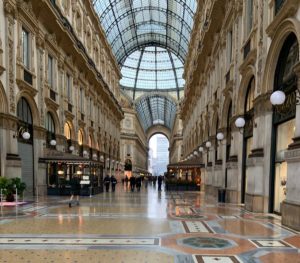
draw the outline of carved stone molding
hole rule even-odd
[[[5,129],[10,130],[16,131],[17,129],[17,125],[18,121],[17,117],[14,116],[9,114],[1,113],[0,114],[0,127]]]
[[[268,112],[272,112],[273,111],[273,107],[270,101],[270,97],[272,93],[271,91],[264,94],[262,94],[255,98],[253,102],[254,106],[255,116],[259,116],[263,115]]]

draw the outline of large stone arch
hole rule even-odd
[[[0,82],[0,112],[5,113],[9,112],[8,111],[8,102],[4,88],[1,81]]]
[[[40,126],[40,117],[38,108],[35,101],[31,95],[25,91],[21,91],[17,96],[17,104],[22,97],[26,99],[30,107],[32,115],[33,123],[33,125],[38,126]]]
[[[248,65],[242,78],[239,89],[237,98],[236,99],[236,112],[234,112],[238,115],[242,115],[244,114],[245,102],[247,94],[248,88],[248,86],[252,78],[254,77],[255,85],[255,90],[256,88],[255,69],[256,68],[252,65]]]
[[[151,127],[147,130],[146,136],[147,134],[147,141],[148,143],[150,139],[153,135],[158,134],[162,134],[166,136],[168,139],[170,143],[171,133],[171,131],[166,127],[162,125],[155,125]]]
[[[287,37],[292,33],[294,33],[299,43],[300,43],[300,22],[296,19],[290,18],[281,22],[281,23],[277,28],[274,35],[271,36],[272,40],[268,53],[266,63],[265,62],[266,67],[264,71],[263,79],[262,84],[262,89],[263,93],[272,92],[274,88],[274,76],[277,64],[278,59],[283,45]],[[299,50],[300,46],[299,44]],[[300,49],[299,53],[300,54]]]

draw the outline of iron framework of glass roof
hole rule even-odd
[[[135,93],[136,89],[146,91],[151,91],[155,90],[162,91],[168,91],[177,90],[177,99],[179,99],[179,90],[183,89],[185,82],[182,77],[184,69],[180,59],[168,50],[158,47],[146,47],[132,53],[125,61],[122,68],[122,77],[120,84],[123,89],[133,89],[133,100],[135,100]]]
[[[155,94],[153,95],[149,95],[142,98],[136,103],[136,107],[138,114],[138,116],[141,121],[143,127],[146,132],[149,128],[154,125],[163,125],[171,129],[173,125],[175,117],[176,111],[176,103],[171,99],[167,97],[162,95]]]
[[[121,87],[125,92],[128,91],[127,95],[131,94],[133,101],[136,99],[136,93],[149,93],[148,99],[145,97],[136,104],[136,109],[141,122],[146,131],[150,126],[157,124],[162,124],[171,129],[175,118],[176,110],[176,103],[170,99],[160,95],[163,91],[168,92],[173,91],[177,92],[177,99],[180,98],[181,91],[184,86],[184,81],[182,77],[183,71],[183,65],[188,51],[190,36],[193,26],[193,19],[197,6],[197,0],[93,0],[93,4],[112,49],[121,68],[122,76]],[[159,94],[153,95],[155,92]],[[168,111],[170,107],[172,110]]]

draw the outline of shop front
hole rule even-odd
[[[46,171],[47,191],[48,195],[60,195],[65,196],[71,194],[71,185],[70,183],[73,177],[79,177],[81,186],[80,195],[84,196],[88,196],[97,194],[103,191],[103,163],[83,158],[84,157],[69,155],[71,156],[55,157],[51,157],[40,159],[40,162],[45,162],[47,167]]]

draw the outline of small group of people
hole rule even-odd
[[[111,177],[107,174],[104,179],[104,183],[106,191],[107,192],[109,192],[110,185],[111,183],[112,192],[115,192],[115,188],[117,183],[117,180],[113,174]]]
[[[139,191],[140,191],[142,185],[142,181],[146,189],[148,188],[148,184],[152,182],[154,187],[156,187],[156,182],[158,182],[158,191],[161,191],[162,189],[162,183],[164,178],[162,175],[156,176],[133,176],[135,175],[129,177],[128,179],[127,174],[122,180],[123,185],[125,183],[127,188],[129,182],[130,189],[133,193],[136,186],[138,192]]]
[[[134,177],[136,176],[131,176],[129,180],[130,184],[130,188],[133,193],[136,186],[138,192],[140,191],[142,183],[142,179],[141,176]]]

